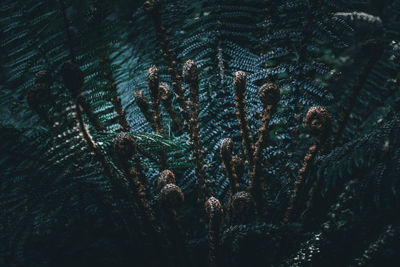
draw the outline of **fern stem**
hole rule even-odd
[[[218,61],[219,75],[219,79],[220,79],[222,83],[223,78],[224,80],[225,74],[225,68],[224,64],[223,51],[221,45],[221,41],[219,41],[218,44],[218,50],[217,57]]]
[[[123,132],[116,136],[114,143],[114,151],[118,157],[118,161],[120,165],[122,170],[127,178],[129,186],[134,193],[134,197],[139,209],[142,213],[143,217],[146,221],[146,225],[150,226],[154,232],[156,228],[155,223],[156,221],[151,208],[148,202],[144,188],[140,181],[140,170],[137,169],[135,170],[130,167],[129,160],[137,154],[137,147],[135,139],[127,133]],[[134,164],[141,169],[141,165]]]
[[[162,125],[162,116],[160,108],[160,100],[159,79],[159,75],[157,67],[153,66],[148,69],[148,85],[152,103],[153,113],[153,119],[155,127],[156,133],[161,135],[165,133]],[[163,170],[168,168],[167,157],[166,153],[163,149],[160,156],[160,169]]]
[[[305,155],[302,168],[298,171],[298,176],[294,183],[294,189],[293,189],[289,204],[284,217],[284,222],[288,222],[298,215],[299,211],[299,206],[303,204],[305,191],[304,186],[304,180],[310,169],[316,156],[321,148],[324,141],[326,141],[327,137],[331,131],[331,117],[325,108],[319,107],[311,107],[306,115],[305,124],[306,126],[314,136],[314,140],[313,145],[309,147],[307,154]]]
[[[238,192],[240,187],[239,182],[240,177],[242,177],[242,163],[243,163],[241,159],[232,155],[234,144],[231,138],[226,138],[221,141],[220,150],[220,155],[222,162],[222,168],[225,172],[225,173],[228,178],[230,187],[229,192],[228,199],[226,205],[225,220],[226,224],[229,224],[231,220],[231,212],[232,199],[234,195]]]
[[[220,154],[223,165],[223,168],[230,182],[230,195],[228,199],[230,199],[232,196],[234,194],[238,191],[239,187],[239,178],[236,171],[234,166],[232,153],[234,144],[231,138],[226,138],[221,141],[220,150]]]
[[[189,83],[190,91],[190,100],[189,105],[191,109],[190,130],[190,134],[195,164],[195,170],[197,178],[196,183],[198,190],[198,196],[200,201],[204,201],[206,198],[207,190],[205,182],[206,174],[204,168],[204,154],[203,156],[204,149],[202,144],[200,132],[199,117],[199,103],[198,72],[196,64],[191,60],[187,60],[183,67],[183,77],[185,81]]]
[[[252,167],[252,171],[250,175],[252,182],[250,186],[250,191],[258,190],[262,190],[263,187],[261,179],[261,173],[262,165],[261,161],[262,151],[265,146],[268,139],[269,129],[269,124],[273,114],[276,110],[277,104],[280,98],[280,94],[279,89],[276,85],[271,83],[267,83],[260,87],[259,92],[259,97],[264,107],[262,118],[262,125],[258,131],[258,137],[255,146],[253,157],[254,162]],[[263,203],[258,203],[261,205]]]
[[[183,267],[191,265],[188,259],[188,252],[186,246],[186,238],[185,240],[184,235],[177,213],[176,208],[184,202],[184,196],[180,188],[172,181],[174,183],[169,183],[163,186],[160,192],[160,212],[166,216],[166,222],[169,239],[171,240],[173,248],[173,252],[177,254],[175,261],[177,261],[175,266],[181,266]],[[159,180],[160,185],[162,182],[160,179],[164,176],[160,176]]]

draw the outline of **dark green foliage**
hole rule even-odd
[[[57,1],[5,0],[0,5],[0,112],[0,266],[362,266],[398,266],[400,189],[400,94],[399,86],[400,46],[400,1],[250,0],[149,1],[143,6],[143,1],[61,0]],[[246,72],[243,100],[254,150],[262,153],[246,162],[242,142],[243,129],[239,126],[233,82],[236,71]],[[322,125],[325,134],[319,135],[303,126],[305,115],[312,106],[325,106],[332,118],[332,125]],[[150,100],[148,117],[141,113],[133,95],[139,90]],[[187,90],[182,94],[191,121],[186,120],[176,89],[177,81]],[[259,97],[259,88],[265,84],[274,89],[274,101]],[[158,82],[176,91],[165,103],[158,91]],[[196,75],[182,74],[182,67],[189,58],[198,66]],[[168,182],[157,180],[165,164],[176,176]],[[151,66],[158,66],[160,81],[148,83],[147,72]],[[220,147],[223,138],[231,138],[232,144],[221,156]],[[125,147],[125,142],[115,143],[116,136],[124,136],[137,145]],[[319,120],[311,119],[306,125],[318,127]],[[170,118],[171,110],[175,111],[177,118]],[[212,196],[208,203],[205,213],[204,202]],[[260,140],[256,134],[267,133]]]

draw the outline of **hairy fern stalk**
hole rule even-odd
[[[141,1],[63,0],[3,0],[0,5],[1,66],[0,71],[1,144],[0,175],[0,266],[399,266],[400,237],[400,76],[400,1],[256,0]]]

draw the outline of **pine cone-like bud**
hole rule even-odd
[[[184,202],[184,197],[183,193],[180,188],[177,185],[173,184],[166,184],[162,189],[160,193],[160,199],[163,204],[169,207],[174,208]]]
[[[258,95],[261,101],[264,106],[273,105],[275,105],[280,99],[280,93],[279,89],[277,85],[273,83],[266,83],[259,88]]]
[[[231,138],[226,138],[221,141],[220,150],[220,154],[223,160],[229,160],[232,156],[233,149],[234,145],[234,143]]]
[[[184,64],[182,74],[183,80],[188,83],[190,83],[194,82],[198,80],[198,70],[196,65],[194,61],[192,60],[187,60]]]
[[[254,207],[254,202],[252,197],[251,194],[245,191],[241,191],[233,195],[231,204],[232,206],[232,210],[234,214],[237,218],[249,218],[253,215],[255,206]]]
[[[175,184],[176,182],[175,176],[173,172],[169,170],[163,170],[159,175],[159,177],[157,183],[157,187],[158,189],[162,189],[165,185],[170,184]]]
[[[49,86],[51,83],[51,77],[48,71],[46,70],[42,70],[35,73],[34,83],[37,84],[44,84]]]
[[[84,75],[82,71],[77,64],[69,62],[65,63],[64,63],[61,69],[61,73],[65,86],[70,90],[73,97],[77,97],[80,93],[84,82]]]
[[[50,98],[51,94],[50,89],[48,85],[43,83],[39,83],[34,85],[28,89],[27,97],[27,101],[30,107],[33,108],[38,106],[46,102]]]
[[[159,76],[159,72],[157,67],[155,66],[151,66],[148,70],[147,76],[148,80],[148,84],[150,91],[151,97],[158,98],[159,92],[159,83],[160,85]]]
[[[323,107],[311,107],[307,113],[305,120],[305,125],[310,131],[312,135],[318,136],[322,136],[327,134],[331,131],[332,119],[330,115],[327,110]]]
[[[246,87],[246,81],[247,77],[246,72],[242,71],[238,71],[234,73],[233,81],[233,85],[234,89],[236,95],[240,95],[244,94]]]
[[[211,219],[221,219],[222,217],[223,211],[222,206],[219,200],[214,197],[210,197],[205,203],[205,209],[207,216]]]
[[[173,97],[173,93],[170,87],[167,83],[160,83],[159,87],[161,99],[166,102],[171,102]]]
[[[120,157],[126,160],[130,159],[137,152],[137,148],[135,139],[130,135],[124,132],[119,134],[115,137],[113,146],[114,148],[114,152]]]

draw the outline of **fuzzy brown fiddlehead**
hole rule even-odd
[[[221,241],[222,221],[223,215],[223,211],[222,206],[218,199],[214,197],[210,197],[205,203],[205,210],[209,220],[208,229],[209,227],[209,237],[208,241],[209,245],[209,267],[217,267],[219,260],[219,249]]]
[[[255,207],[254,200],[251,194],[245,191],[241,191],[233,195],[231,203],[231,207],[230,207],[232,215],[232,222],[239,224],[243,224],[247,223],[254,217],[255,211]]]
[[[269,125],[270,121],[280,99],[280,92],[278,86],[272,83],[266,83],[260,87],[258,94],[261,101],[263,105],[264,109],[262,113],[262,125],[258,131],[258,137],[255,146],[253,156],[253,162],[252,170],[250,174],[251,182],[249,190],[253,195],[258,206],[263,206],[263,181],[261,181],[261,171],[262,163],[261,161],[262,151],[266,144],[268,138],[269,130]]]
[[[137,147],[135,139],[128,133],[122,132],[116,136],[113,145],[114,152],[118,158],[121,168],[125,174],[128,180],[129,185],[134,194],[135,199],[139,209],[142,213],[143,218],[154,228],[155,222],[155,218],[151,207],[147,199],[144,187],[140,181],[139,177],[140,175],[137,169],[133,169],[130,167],[129,160],[137,154]]]
[[[164,206],[174,209],[179,205],[182,204],[184,200],[184,196],[181,190],[177,185],[170,183],[171,184],[167,184],[161,189],[160,196],[160,200]]]
[[[254,146],[252,137],[250,133],[250,129],[245,104],[246,76],[246,73],[242,71],[239,71],[234,73],[233,87],[235,96],[236,108],[236,112],[240,128],[242,138],[243,150],[247,165],[251,167],[253,164],[253,156]]]
[[[196,183],[198,190],[198,197],[201,202],[206,198],[206,186],[205,182],[206,174],[204,168],[204,149],[202,145],[201,137],[200,133],[199,116],[199,105],[198,72],[197,67],[193,60],[187,60],[183,67],[183,75],[184,81],[188,83],[190,88],[190,100],[189,105],[191,110],[190,127],[190,134],[193,152],[193,156],[195,163],[195,170],[197,178]]]
[[[160,203],[161,213],[165,214],[168,235],[170,240],[172,244],[173,252],[176,256],[174,266],[190,266],[188,258],[188,252],[186,246],[186,242],[185,235],[179,221],[176,210],[184,201],[184,196],[179,186],[178,186],[173,183],[168,183],[161,188],[159,199]],[[171,173],[173,172],[168,171],[162,173],[159,177],[158,184],[162,184],[167,179],[172,179]]]
[[[330,115],[326,109],[322,107],[311,107],[307,113],[305,120],[305,125],[306,127],[314,137],[314,141],[312,145],[309,149],[304,159],[302,168],[298,171],[298,176],[294,183],[294,187],[286,213],[284,219],[285,222],[291,221],[294,218],[298,216],[299,210],[299,206],[303,205],[305,192],[304,185],[304,180],[317,154],[321,148],[322,143],[331,132],[332,123],[332,119]]]
[[[258,94],[261,101],[263,105],[264,109],[262,113],[262,125],[258,131],[258,138],[255,144],[255,148],[253,156],[254,162],[254,172],[256,177],[260,174],[258,173],[259,169],[260,159],[262,152],[262,150],[265,146],[266,142],[268,138],[269,128],[269,123],[280,99],[280,92],[278,86],[272,83],[267,83],[260,87]]]

